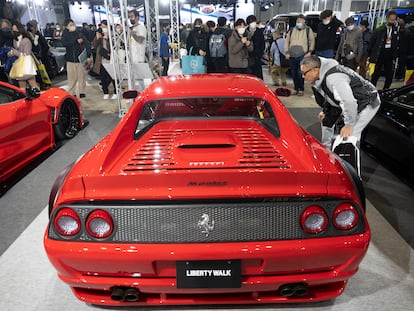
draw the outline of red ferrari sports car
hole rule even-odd
[[[262,81],[249,75],[211,75],[175,76],[159,78],[141,93],[117,127],[75,163],[64,171],[53,186],[49,204],[49,221],[44,238],[45,251],[60,278],[69,285],[80,300],[93,304],[111,305],[234,304],[302,302],[328,300],[341,294],[367,252],[370,236],[364,205],[365,198],[361,182],[353,168],[328,150],[297,124],[277,97]]]
[[[57,139],[63,139],[72,138],[83,125],[84,123],[80,101],[62,89],[58,88],[52,88],[41,93],[37,93],[32,90],[26,91],[4,82],[0,82],[0,184],[4,187],[9,178],[44,152],[53,148]]]

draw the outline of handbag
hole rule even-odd
[[[105,59],[110,60],[110,54],[108,50],[102,47],[101,47],[100,51],[100,55]]]
[[[36,76],[37,72],[36,71],[36,67],[32,56],[30,55],[26,55],[23,53],[21,53],[18,59],[14,62],[9,74],[10,78],[24,80],[24,79],[32,76]]]
[[[45,66],[42,62],[34,56],[32,52],[32,56],[35,63],[37,67],[37,70],[40,76],[43,83],[49,85],[51,85],[51,81]]]
[[[275,40],[275,44],[277,49],[279,53],[280,65],[280,67],[285,68],[290,67],[290,63],[289,62],[286,58],[284,54],[282,54],[280,50],[276,41]]]
[[[349,163],[354,167],[360,177],[360,150],[359,150],[357,137],[353,136],[342,138],[339,134],[334,141],[332,147],[333,152],[341,158]]]
[[[78,58],[79,62],[86,73],[90,71],[91,67],[91,63],[88,62],[88,57],[86,48],[79,54]]]
[[[206,67],[204,64],[204,57],[199,55],[191,55],[192,48],[190,48],[190,50],[189,55],[183,55],[182,58],[182,73],[185,74],[201,74],[206,73]]]

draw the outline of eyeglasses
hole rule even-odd
[[[302,72],[302,76],[306,76],[306,74],[310,72],[312,70],[316,68],[314,67],[312,68],[311,68],[304,72]]]

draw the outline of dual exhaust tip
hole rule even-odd
[[[140,293],[138,289],[131,287],[116,287],[118,286],[112,288],[111,294],[110,298],[115,301],[122,301],[135,302],[139,300]],[[279,294],[286,297],[301,297],[307,295],[309,291],[306,285],[302,283],[294,283],[282,285],[279,289]]]
[[[110,298],[115,301],[124,301],[133,302],[138,301],[139,297],[139,290],[135,288],[131,287],[113,287],[112,289]]]
[[[279,289],[280,296],[281,295],[287,297],[301,297],[307,295],[309,291],[306,285],[302,283],[291,283],[293,284],[288,284],[282,285]]]

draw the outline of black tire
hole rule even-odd
[[[60,108],[58,115],[57,123],[54,127],[55,136],[57,140],[71,139],[76,135],[78,131],[80,126],[79,113],[77,108],[74,102],[70,101],[65,101]]]

